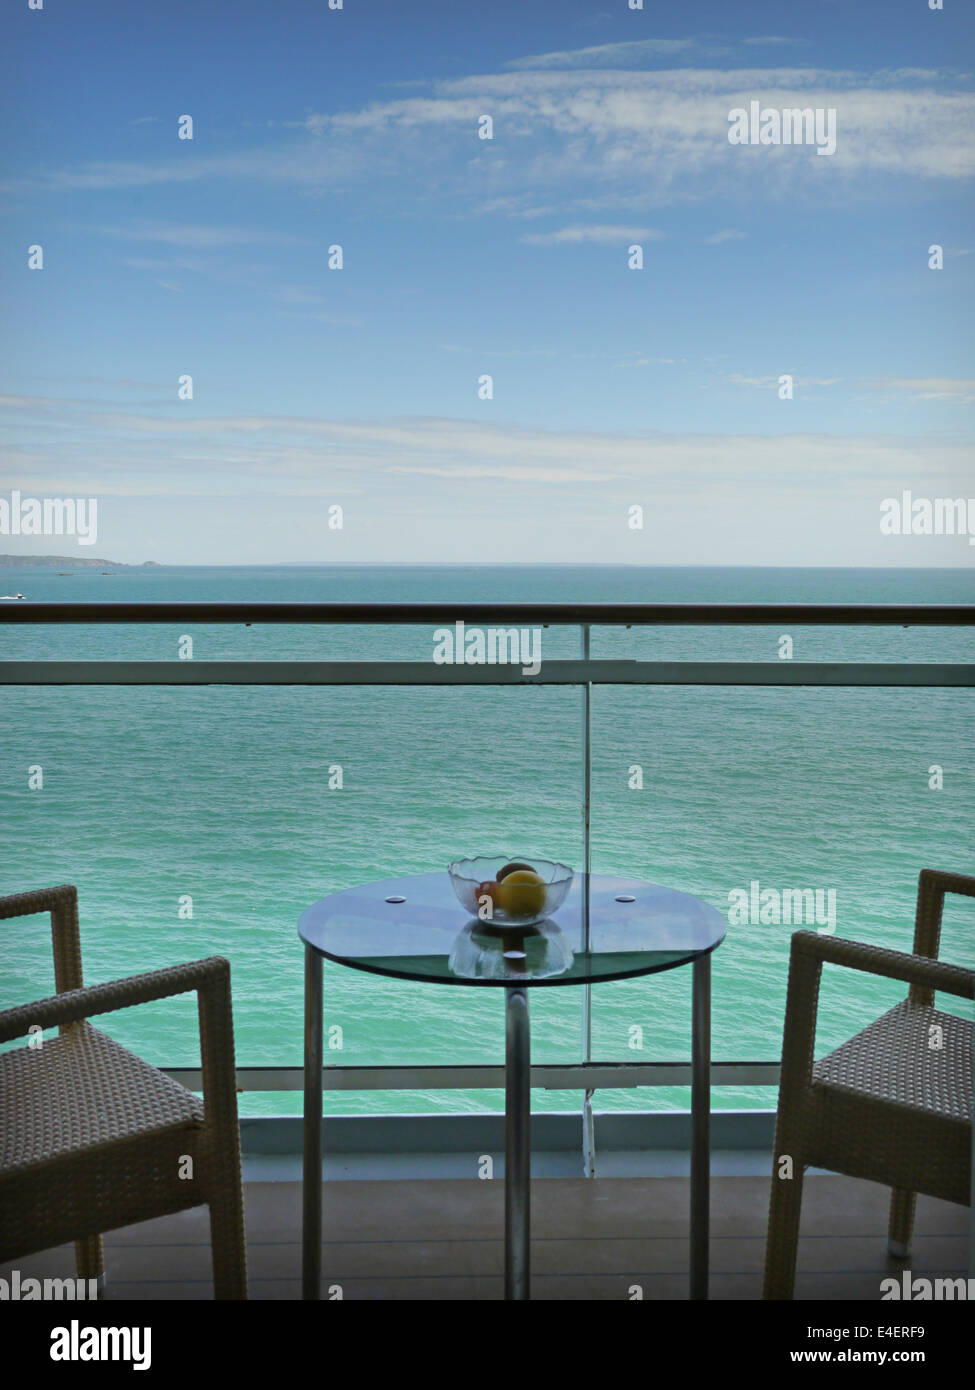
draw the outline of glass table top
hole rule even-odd
[[[726,920],[716,908],[686,893],[624,877],[594,874],[589,876],[589,934],[585,940],[583,909],[583,876],[576,874],[566,900],[549,918],[531,928],[503,928],[473,919],[457,900],[446,872],[385,880],[344,890],[317,901],[300,916],[299,938],[328,959],[370,973],[432,983],[499,986],[581,984],[640,976],[681,966],[716,948],[725,936]]]

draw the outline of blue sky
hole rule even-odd
[[[236,563],[317,560],[972,565],[965,537],[882,537],[879,502],[889,495],[974,496],[972,334],[973,17],[957,0],[935,13],[921,0],[802,5],[626,2],[474,3],[462,0],[229,3],[46,0],[38,12],[21,4],[0,20],[8,72],[4,88],[2,466],[1,492],[99,498],[98,554],[125,561]],[[768,107],[836,108],[837,150],[728,144],[728,111],[753,99]],[[68,550],[48,539],[0,537],[0,550]],[[43,245],[44,270],[27,270],[27,246]],[[327,529],[329,505],[344,507],[344,530]],[[193,375],[194,400],[177,399],[178,377]],[[778,399],[780,374],[794,375],[794,399]],[[627,268],[629,245],[643,246],[644,270]],[[944,246],[944,270],[927,268],[932,243]],[[342,245],[344,268],[328,270],[328,246]],[[477,399],[481,375],[493,376],[494,399]],[[628,528],[630,506],[644,507],[643,531]],[[479,116],[493,118],[494,139],[478,139]],[[193,140],[177,139],[177,122],[192,115]]]

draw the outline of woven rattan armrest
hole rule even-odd
[[[25,1036],[31,1026],[38,1025],[44,1028],[72,1022],[154,1000],[212,986],[223,975],[229,975],[229,963],[222,957],[211,957],[204,960],[162,969],[101,984],[63,992],[39,1001],[16,1006],[0,1012],[0,1043]]]
[[[0,1012],[0,1043],[25,1036],[32,1026],[49,1027],[73,1022],[139,1004],[196,990],[198,999],[204,1102],[207,1122],[236,1129],[236,1079],[230,986],[230,964],[225,958],[215,956],[195,962],[174,966],[111,982],[65,992],[34,1003],[23,1004]]]
[[[940,937],[945,894],[950,892],[975,898],[975,877],[940,870],[924,869],[919,874],[913,949],[914,956],[935,958],[939,955]],[[910,997],[913,1003],[932,1005],[933,992],[920,983],[912,983]]]
[[[975,971],[933,959],[874,945],[821,935],[806,929],[794,933],[792,940],[793,951],[813,958],[821,963],[827,962],[912,984],[917,983],[928,988],[970,999],[975,998]]]
[[[83,985],[77,891],[73,885],[60,885],[0,897],[0,920],[50,913],[56,989],[60,992],[77,989]]]
[[[968,999],[975,997],[975,972],[955,965],[877,946],[824,935],[802,928],[792,935],[780,1088],[780,1109],[799,1104],[802,1091],[810,1082],[813,1068],[818,1002],[823,963],[830,963],[919,986],[932,994],[938,990]]]

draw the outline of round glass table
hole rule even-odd
[[[516,1300],[530,1297],[530,1085],[529,988],[597,984],[693,965],[692,1015],[691,1298],[707,1298],[710,1074],[710,953],[724,940],[726,920],[717,909],[686,893],[624,877],[576,874],[565,903],[549,917],[531,928],[505,928],[470,917],[457,900],[446,872],[385,880],[332,894],[309,907],[300,918],[298,933],[305,946],[304,1149],[303,1172],[303,1298],[319,1299],[321,1275],[323,1040],[323,959],[377,975],[438,984],[504,988],[506,1013],[505,1108],[505,1298]]]

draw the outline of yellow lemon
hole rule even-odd
[[[545,883],[539,874],[529,869],[511,871],[498,883],[496,891],[498,906],[513,916],[526,916],[535,915],[543,911],[545,900]]]

